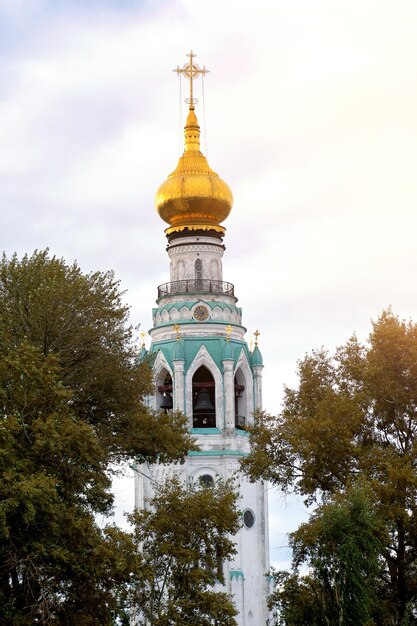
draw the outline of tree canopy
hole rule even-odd
[[[207,486],[191,483],[184,486],[175,478],[157,488],[149,510],[135,511],[131,518],[135,528],[135,542],[139,546],[144,565],[132,588],[132,605],[139,607],[138,623],[149,626],[179,626],[195,624],[201,626],[235,626],[236,610],[226,593],[213,590],[217,582],[224,583],[223,563],[236,552],[231,536],[237,532],[240,524],[240,516],[237,506],[237,495],[229,483],[217,482]]]
[[[94,516],[111,512],[113,499],[110,489],[112,463],[138,456],[150,462],[181,461],[192,446],[184,416],[156,414],[146,409],[144,398],[151,388],[151,375],[146,366],[138,364],[128,314],[117,282],[111,272],[83,274],[76,263],[69,265],[43,251],[20,259],[3,257],[0,267],[0,621],[7,626],[32,626],[36,624],[110,625],[119,609],[119,592],[127,583],[137,554],[133,539],[120,531],[99,529]]]
[[[376,612],[376,593],[379,565],[378,556],[382,546],[383,528],[376,511],[365,488],[358,484],[347,489],[345,493],[336,495],[333,500],[321,505],[315,510],[310,519],[290,535],[290,545],[293,550],[294,573],[283,572],[275,573],[276,588],[269,601],[274,617],[273,624],[285,626],[325,626],[336,624],[347,626],[359,626],[375,624],[371,616]],[[299,575],[298,569],[302,565],[309,565],[309,575]]]
[[[283,412],[279,416],[260,415],[252,432],[252,453],[242,464],[253,479],[264,478],[288,492],[293,491],[303,495],[307,502],[333,503],[359,480],[365,484],[383,528],[379,553],[379,572],[377,580],[378,607],[371,616],[375,624],[400,625],[406,619],[417,624],[417,504],[417,325],[402,321],[387,309],[374,324],[367,343],[363,344],[354,336],[332,356],[323,349],[308,355],[299,363],[299,386],[295,389],[285,388]]]
[[[0,265],[0,353],[2,358],[23,342],[33,347],[42,358],[53,357],[57,362],[60,383],[71,392],[71,408],[73,415],[92,427],[110,462],[140,455],[151,461],[171,461],[183,459],[191,444],[184,419],[177,415],[164,418],[151,413],[144,407],[143,398],[151,389],[151,373],[147,365],[138,365],[136,349],[129,320],[129,309],[123,302],[119,284],[112,271],[83,274],[76,262],[69,266],[61,259],[48,257],[48,250],[18,259],[16,254],[9,260],[4,256]]]

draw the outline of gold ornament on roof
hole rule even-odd
[[[261,333],[257,330],[253,333],[255,337],[255,346],[258,346],[258,337],[259,337]]]
[[[178,66],[174,71],[190,79],[190,96],[186,101],[189,105],[189,111],[184,131],[184,151],[176,168],[161,185],[156,193],[155,204],[160,217],[170,225],[165,231],[167,235],[185,230],[214,230],[221,233],[225,232],[224,227],[220,225],[228,216],[232,208],[233,200],[231,191],[227,184],[210,167],[206,158],[200,150],[200,128],[194,111],[196,102],[193,93],[193,81],[201,75],[204,76],[208,71],[205,67],[201,68],[194,61],[196,55],[191,51],[189,55],[189,61],[181,70]]]

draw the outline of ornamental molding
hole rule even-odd
[[[168,249],[168,254],[171,256],[177,255],[190,252],[212,252],[218,254],[223,255],[223,246],[219,245],[206,244],[202,244],[196,243],[197,244],[184,245],[173,247]]]
[[[163,369],[167,370],[170,374],[173,379],[174,374],[163,353],[159,348],[155,362],[153,368],[153,373],[155,378],[157,378],[160,374]]]
[[[243,347],[242,348],[238,357],[235,368],[235,372],[240,368],[241,370],[245,372],[248,377],[249,381],[250,379],[251,381],[252,377],[251,367],[246,355],[246,353]]]

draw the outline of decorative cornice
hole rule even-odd
[[[196,242],[195,244],[172,244],[168,247],[168,251],[170,255],[174,255],[189,252],[193,252],[197,249],[202,252],[211,252],[218,253],[220,249],[224,251],[225,247],[221,244],[208,244]]]
[[[175,232],[182,232],[186,230],[193,231],[199,230],[208,231],[213,231],[218,232],[223,234],[227,231],[225,228],[219,225],[209,224],[211,225],[203,224],[189,224],[185,225],[173,226],[168,228],[164,231],[167,236]]]

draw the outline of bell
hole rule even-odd
[[[214,413],[214,407],[211,402],[209,394],[206,389],[202,389],[199,393],[195,407],[193,412],[206,413]]]
[[[164,394],[162,400],[160,407],[162,409],[166,411],[171,410],[173,407],[173,401],[171,396],[167,394]]]

